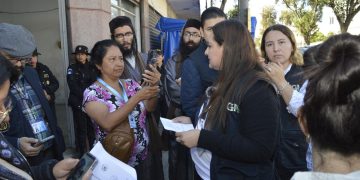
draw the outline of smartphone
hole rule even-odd
[[[44,143],[50,140],[55,138],[55,136],[53,135],[50,136],[43,139],[39,139],[40,144],[41,143]]]
[[[93,155],[88,152],[84,154],[76,166],[71,171],[67,179],[68,180],[78,180],[82,178],[83,176],[90,168],[93,169],[93,168],[96,164],[97,160],[96,159]]]

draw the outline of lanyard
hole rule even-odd
[[[121,96],[118,92],[119,91],[117,91],[104,81],[100,78],[97,78],[98,82],[99,82],[103,85],[108,89],[112,92],[111,93],[118,97],[122,99],[126,102],[128,101],[128,98],[126,94],[125,89],[123,85],[119,79],[119,82],[122,92]]]
[[[111,93],[118,97],[123,99],[126,103],[128,100],[128,98],[126,94],[125,89],[120,79],[119,82],[119,83],[122,90],[122,94],[120,95],[117,91],[104,81],[100,78],[97,78],[98,82],[105,86],[105,87],[111,91]],[[129,122],[131,128],[136,128],[136,122],[135,118],[136,119],[133,115],[132,111],[128,116]]]

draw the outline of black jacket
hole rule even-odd
[[[210,131],[202,129],[198,141],[198,147],[204,148],[212,152],[212,157],[210,167],[210,175],[212,180],[243,179],[274,179],[275,177],[273,160],[275,152],[279,139],[279,118],[280,112],[278,99],[274,89],[270,84],[264,81],[257,81],[244,95],[241,101],[236,97],[227,105],[227,119],[226,126],[224,133],[218,128]],[[239,111],[235,112],[236,108],[230,108],[237,106]]]
[[[64,159],[62,154],[65,150],[65,144],[62,132],[62,130],[58,127],[56,117],[54,113],[51,109],[47,100],[43,92],[43,90],[40,84],[40,81],[35,70],[30,67],[25,67],[23,71],[23,75],[25,79],[30,85],[39,99],[41,105],[46,117],[47,122],[51,131],[55,136],[54,143],[51,148],[55,153],[55,157],[59,160]],[[17,147],[17,139],[23,137],[34,137],[34,133],[30,124],[26,119],[22,112],[20,102],[17,101],[14,95],[10,91],[10,96],[12,99],[13,104],[13,108],[10,114],[10,129],[6,132],[4,134],[8,141],[15,147]],[[34,165],[38,165],[43,161],[45,152],[41,151],[38,156],[28,157],[27,158],[30,164]]]
[[[59,87],[59,82],[47,66],[39,62],[38,61],[36,68],[36,70],[38,74],[43,88],[46,92],[51,98],[50,103],[54,103],[55,101],[55,93],[56,91]]]
[[[306,162],[306,154],[308,146],[305,137],[300,128],[297,118],[287,110],[287,106],[282,97],[280,101],[281,105],[281,138],[277,156],[276,158],[277,164],[281,166],[286,169],[293,174],[298,171],[307,171]],[[296,90],[299,90],[302,86],[304,82],[302,75],[303,70],[300,66],[292,65],[291,69],[285,76],[286,81]]]
[[[204,53],[206,49],[206,46],[204,42],[201,42],[198,48],[193,52],[189,56],[184,62],[182,67],[181,86],[181,93],[180,97],[182,109],[186,116],[191,117],[194,121],[196,112],[199,110],[202,101],[207,87],[211,86],[217,79],[218,75],[218,71],[209,68],[209,61],[207,57]]]
[[[70,94],[68,99],[68,103],[72,108],[76,108],[80,110],[82,105],[83,95],[84,90],[93,83],[96,77],[96,71],[88,62],[84,64],[76,63],[72,64],[68,67],[67,74],[67,80],[68,86],[70,90]]]

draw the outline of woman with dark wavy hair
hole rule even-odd
[[[313,152],[313,167],[315,172],[300,172],[295,174],[293,178],[295,180],[299,179],[304,180],[312,179],[341,180],[343,179],[350,180],[360,179],[360,80],[360,37],[348,34],[342,34],[331,37],[320,46],[316,57],[321,63],[312,72],[309,76],[309,82],[304,99],[304,104],[299,113],[299,121],[303,131],[307,138],[311,140]]]
[[[177,141],[192,149],[191,150],[191,155],[195,164],[196,170],[202,179],[275,179],[273,163],[273,159],[279,135],[279,104],[275,90],[267,77],[258,60],[258,56],[255,49],[254,43],[246,27],[238,21],[228,20],[216,24],[212,29],[213,32],[207,40],[208,47],[205,52],[209,59],[209,67],[220,71],[220,75],[218,81],[214,86],[208,88],[207,93],[208,99],[204,102],[198,115],[197,124],[195,129],[189,131],[176,133]],[[174,121],[191,123],[190,118],[178,117]]]

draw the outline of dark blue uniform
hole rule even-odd
[[[90,66],[88,62],[84,64],[78,63],[71,64],[68,68],[67,73],[67,80],[70,91],[69,100],[68,98],[68,103],[72,108],[75,133],[75,142],[77,151],[80,153],[80,156],[88,150],[86,141],[88,141],[89,146],[91,147],[94,141],[95,135],[93,127],[89,117],[81,110],[83,97],[83,93],[86,88],[91,85],[94,80],[95,73],[95,69]]]
[[[56,114],[55,107],[55,93],[59,87],[59,82],[47,66],[43,64],[38,62],[35,68],[39,76],[39,78],[41,82],[42,87],[51,98],[49,101],[49,104],[54,113],[55,114]]]

